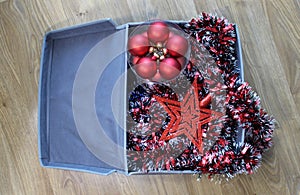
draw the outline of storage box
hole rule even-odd
[[[128,83],[132,80],[128,80],[127,47],[128,34],[130,27],[136,26],[141,23],[133,23],[117,26],[110,18],[99,21],[63,29],[52,31],[46,34],[44,39],[41,62],[39,92],[39,155],[42,166],[90,172],[101,174],[109,174],[113,172],[118,172],[126,174],[137,174],[142,172],[132,172],[128,170],[127,161],[126,138],[126,124],[128,112]],[[236,51],[238,60],[237,61],[242,81],[243,79],[243,70],[241,50],[237,27],[235,26],[237,37]],[[193,173],[193,170],[181,171],[171,171],[161,170],[154,173]],[[185,21],[169,21],[178,24]],[[240,139],[244,139],[241,134]]]

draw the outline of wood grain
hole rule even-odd
[[[0,194],[300,194],[300,72],[300,13],[299,0],[247,0],[192,1],[168,0],[164,1],[154,0],[88,0],[84,1],[74,0],[0,0],[0,176]],[[275,146],[263,155],[263,166],[254,174],[249,176],[242,175],[235,178],[231,181],[216,185],[206,179],[197,182],[195,176],[189,175],[164,175],[126,176],[119,174],[113,174],[109,176],[101,176],[93,174],[70,171],[42,168],[39,163],[37,145],[37,98],[40,54],[43,35],[49,30],[99,19],[110,17],[120,24],[128,22],[148,20],[153,18],[187,20],[203,11],[216,13],[226,16],[230,21],[235,22],[239,25],[243,50],[245,73],[245,78],[261,97],[263,105],[269,113],[273,114],[277,121],[277,128],[274,137]]]

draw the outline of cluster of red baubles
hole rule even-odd
[[[185,67],[186,61],[185,56],[188,50],[189,45],[187,39],[168,26],[168,24],[162,21],[155,21],[150,24],[146,31],[134,35],[129,38],[128,45],[128,50],[131,55],[130,59],[130,63],[135,71],[141,78],[146,79],[153,81],[169,80],[174,78],[179,75],[180,71]]]

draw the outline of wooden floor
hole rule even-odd
[[[177,194],[300,194],[300,53],[300,0],[221,0],[215,1],[203,0],[199,1],[167,0],[89,0],[82,1],[76,0],[0,0],[0,194]],[[93,174],[44,168],[40,166],[38,158],[37,132],[37,102],[40,55],[43,35],[49,30],[108,17],[112,18],[119,24],[134,21],[142,21],[155,18],[187,20],[203,11],[217,13],[226,17],[239,25],[242,43],[245,71],[245,78],[261,97],[263,105],[269,113],[273,114],[277,121],[277,127],[274,136],[275,146],[263,155],[263,166],[254,174],[249,176],[244,175],[238,176],[231,181],[217,184],[204,179],[197,183],[195,175],[160,175],[132,176],[128,177],[120,174],[113,174],[109,176],[101,176]]]

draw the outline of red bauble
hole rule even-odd
[[[170,31],[169,36],[170,39],[172,37],[176,34],[174,32]]]
[[[163,78],[161,76],[160,72],[157,72],[151,80],[157,82],[159,82],[163,80]]]
[[[131,62],[132,60],[132,64],[137,64],[140,59],[140,57],[138,56],[133,56]]]
[[[146,30],[145,32],[141,33],[141,35],[146,36],[144,37],[148,38],[148,34]]]
[[[143,57],[138,61],[136,65],[133,66],[137,74],[141,77],[145,79],[149,79],[153,77],[156,74],[157,70],[156,61],[154,61],[150,58],[152,57]]]
[[[153,43],[164,42],[168,39],[170,30],[169,29],[166,23],[159,21],[155,22],[154,22],[151,24],[150,25],[147,32],[148,32],[148,36],[149,40],[153,42]]]
[[[148,38],[142,35],[138,34],[131,37],[128,42],[128,49],[131,54],[135,56],[141,56],[145,55],[148,51],[150,46]]]
[[[186,53],[188,49],[188,41],[183,37],[179,35],[175,35],[168,39],[167,45],[166,43],[166,47],[168,50],[170,55],[176,57],[184,56]]]
[[[179,62],[176,59],[172,58],[167,58],[160,62],[159,71],[161,76],[165,79],[169,80],[174,78],[179,74],[181,70],[181,66]]]
[[[180,64],[181,65],[181,69],[183,69],[184,68],[186,64],[186,60],[188,60],[184,57],[181,57],[177,58],[177,60]]]

